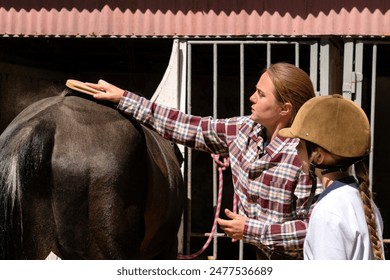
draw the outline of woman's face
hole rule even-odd
[[[280,113],[282,110],[281,105],[277,101],[274,95],[274,86],[267,72],[265,72],[260,78],[256,86],[256,90],[249,99],[252,103],[251,110],[251,119],[267,128],[273,127],[281,117]]]

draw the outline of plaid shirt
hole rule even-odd
[[[210,117],[201,117],[185,114],[180,111],[157,104],[130,92],[126,91],[118,106],[119,110],[127,114],[156,131],[165,138],[194,149],[224,156],[230,158],[233,182],[235,191],[239,198],[239,214],[247,217],[243,235],[243,241],[255,245],[269,255],[274,251],[300,258],[302,257],[302,250],[308,222],[308,216],[303,215],[306,202],[309,196],[311,187],[311,180],[300,169],[301,164],[297,156],[296,146],[299,140],[280,137],[276,137],[266,146],[262,136],[265,131],[264,127],[251,120],[248,116],[225,119],[214,119]],[[320,192],[321,188],[319,185],[316,192]]]

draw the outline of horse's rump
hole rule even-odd
[[[0,202],[9,209],[0,222],[9,229],[0,233],[2,258],[44,258],[52,251],[61,258],[82,259],[174,258],[172,251],[172,244],[176,244],[176,236],[182,209],[182,180],[180,170],[170,142],[126,118],[114,109],[83,98],[72,96],[60,96],[46,99],[28,108],[18,116],[0,137],[1,155],[0,159],[2,196]],[[12,237],[9,233],[19,230],[23,237]],[[15,203],[8,202],[13,196]]]

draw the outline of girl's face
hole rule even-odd
[[[277,122],[281,117],[280,112],[281,114],[282,109],[281,105],[277,102],[274,93],[274,86],[267,72],[265,72],[260,78],[256,86],[256,90],[249,99],[253,103],[251,107],[251,119],[267,128],[272,128]]]
[[[301,139],[300,139],[299,143],[296,148],[298,153],[298,157],[301,162],[301,168],[304,173],[307,174],[309,173],[310,162],[307,154],[306,143],[306,141]]]

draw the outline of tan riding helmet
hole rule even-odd
[[[344,98],[340,95],[336,94],[335,95],[319,96],[308,100],[300,109],[297,114],[291,127],[280,130],[279,135],[288,138],[298,138],[306,140],[318,145],[333,154],[343,157],[352,158],[364,156],[368,154],[370,149],[370,127],[369,122],[365,113],[361,108],[352,101]]]

